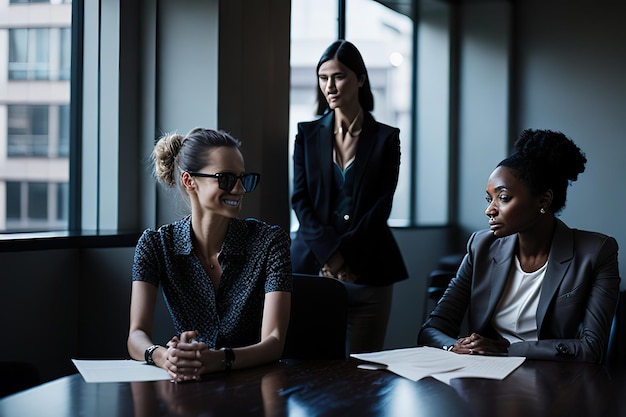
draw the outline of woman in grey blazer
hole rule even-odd
[[[491,175],[487,184],[487,208],[490,230],[473,233],[467,244],[467,253],[455,277],[418,334],[418,344],[438,347],[462,354],[476,354],[522,356],[532,359],[605,363],[608,341],[619,292],[618,245],[614,238],[598,233],[572,229],[554,216],[565,206],[567,188],[585,169],[586,157],[572,141],[561,133],[543,130],[525,130],[516,142],[513,154],[501,162]],[[468,330],[462,334],[461,327],[466,313]]]

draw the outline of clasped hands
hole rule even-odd
[[[350,271],[350,269],[345,262],[343,257],[340,252],[335,252],[326,262],[323,266],[321,270],[323,276],[330,278],[335,278],[341,281],[344,281],[352,283],[356,281],[358,277]]]
[[[205,343],[198,340],[198,331],[185,331],[179,336],[174,336],[167,344],[167,356],[166,361],[163,367],[168,371],[173,381],[178,382],[192,381],[200,379],[201,375],[205,373],[219,370],[223,353],[220,351],[209,349]]]
[[[459,338],[449,350],[456,353],[463,354],[497,355],[506,355],[510,344],[506,339],[502,338],[497,340],[484,337],[476,333],[472,333],[470,336]]]

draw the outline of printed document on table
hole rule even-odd
[[[485,378],[502,380],[521,365],[525,359],[524,357],[505,357],[493,356],[471,355],[457,355],[460,356],[466,356],[465,360],[466,365],[462,368],[448,372],[433,374],[431,376],[447,384],[450,384],[450,380],[456,378]]]
[[[90,383],[95,382],[123,382],[146,381],[168,380],[172,377],[163,369],[155,366],[149,365],[142,361],[128,360],[82,360],[72,359],[72,361],[86,382]]]
[[[503,379],[507,376],[524,362],[525,357],[508,357],[473,355],[462,355],[431,347],[416,347],[410,348],[391,350],[360,354],[354,354],[350,356],[362,360],[386,365],[388,370],[408,379],[415,381],[430,376],[449,384],[450,380],[454,378],[466,377],[499,379]]]

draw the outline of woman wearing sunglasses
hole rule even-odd
[[[166,369],[175,381],[197,380],[204,373],[248,367],[279,359],[282,354],[289,315],[292,285],[288,235],[281,229],[254,219],[238,219],[244,194],[254,190],[260,179],[259,173],[246,173],[239,141],[224,132],[197,127],[186,135],[172,134],[162,137],[155,146],[152,156],[156,177],[165,186],[178,188],[191,210],[191,214],[181,220],[161,226],[158,230],[148,229],[140,237],[134,256],[128,349],[131,357]],[[158,286],[161,286],[177,335],[163,346],[152,341],[153,320]]]
[[[294,273],[319,274],[340,280],[347,288],[349,300],[349,318],[350,352],[382,350],[391,308],[393,284],[408,277],[400,251],[387,223],[398,179],[400,160],[399,129],[377,122],[370,113],[375,105],[366,68],[360,53],[352,43],[339,39],[326,49],[317,65],[319,120],[299,123],[294,150],[294,183],[292,205],[299,221],[299,229],[292,243],[291,251]]]

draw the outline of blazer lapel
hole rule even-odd
[[[548,266],[543,281],[536,316],[538,332],[539,333],[547,312],[548,308],[558,289],[570,265],[573,258],[573,231],[569,228],[557,218],[554,235],[548,259]]]
[[[367,167],[369,160],[377,141],[377,128],[376,123],[373,118],[368,112],[364,112],[364,118],[362,130],[358,140],[357,150],[355,160],[354,169],[355,175],[354,188],[355,192],[362,189],[360,184]]]
[[[510,269],[515,255],[516,235],[513,235],[499,239],[500,246],[493,256],[493,266],[489,274],[490,295],[488,305],[484,315],[484,320],[489,320],[493,313],[504,291],[507,282]]]
[[[334,114],[329,112],[320,119],[320,126],[318,134],[319,168],[321,172],[322,185],[322,189],[325,190],[325,200],[328,204],[330,200],[330,191],[332,188],[332,172],[333,166],[332,155],[333,129]]]

